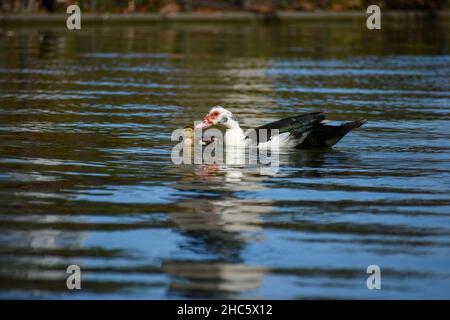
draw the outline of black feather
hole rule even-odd
[[[280,134],[285,132],[289,132],[296,136],[300,136],[304,133],[311,130],[326,118],[324,112],[312,112],[314,113],[309,113],[286,118],[273,122],[264,125],[259,127],[255,128],[257,135],[257,143],[259,143],[259,130],[263,129],[267,130],[267,139],[270,140],[271,136],[271,130],[278,129]]]
[[[311,113],[290,117],[266,124],[255,129],[257,130],[264,129],[270,130],[273,129],[278,129],[280,133],[295,131],[293,130],[304,131],[308,127],[313,124],[319,123],[325,119],[325,114],[322,112],[314,112]]]
[[[319,148],[322,147],[329,148],[341,140],[346,134],[352,130],[361,126],[367,121],[365,120],[356,120],[358,121],[347,122],[337,126],[326,125],[320,124],[312,129],[311,131],[307,136],[301,143],[296,146],[296,148],[301,149]]]
[[[280,134],[287,132],[289,132],[296,141],[296,148],[300,149],[304,149],[326,147],[328,148],[332,146],[342,139],[347,133],[354,129],[359,127],[364,124],[367,120],[360,120],[344,123],[338,126],[326,125],[322,123],[326,116],[323,112],[314,112],[290,117],[266,124],[262,126],[255,128],[257,135],[256,134],[257,143],[259,143],[259,130],[263,129],[267,129],[267,139],[271,140],[271,134],[270,130],[278,129]],[[250,138],[248,134],[245,139]]]

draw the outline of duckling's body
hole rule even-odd
[[[184,140],[183,140],[185,145],[188,146],[193,147],[195,143],[195,137],[194,128],[191,126],[185,126],[183,130]],[[216,137],[212,136],[210,141],[200,138],[198,141],[199,144],[204,145],[214,142],[217,140]]]
[[[184,138],[184,144],[188,146],[194,146],[194,128],[190,126],[185,126],[183,130]]]

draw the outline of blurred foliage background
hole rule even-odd
[[[337,11],[350,10],[360,10],[365,8],[371,4],[378,4],[382,9],[403,10],[431,10],[450,9],[449,0],[80,0],[76,1],[72,0],[0,0],[0,11],[4,13],[27,13],[50,12],[64,12],[66,7],[71,4],[77,4],[86,12],[111,13],[150,12],[167,14],[181,12],[221,12],[238,11],[261,12],[271,12],[279,10],[294,11],[304,11],[327,10]]]

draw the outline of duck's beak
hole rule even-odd
[[[212,122],[211,122],[205,117],[202,122],[195,126],[196,131],[198,129],[204,129],[209,127],[212,126]]]

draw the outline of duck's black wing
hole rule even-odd
[[[259,130],[263,129],[267,130],[267,139],[270,140],[271,136],[271,130],[278,129],[280,134],[285,132],[289,132],[296,136],[301,136],[302,134],[311,130],[320,124],[325,118],[325,114],[322,112],[313,112],[305,114],[289,117],[254,128],[257,134],[257,138],[259,141]]]

